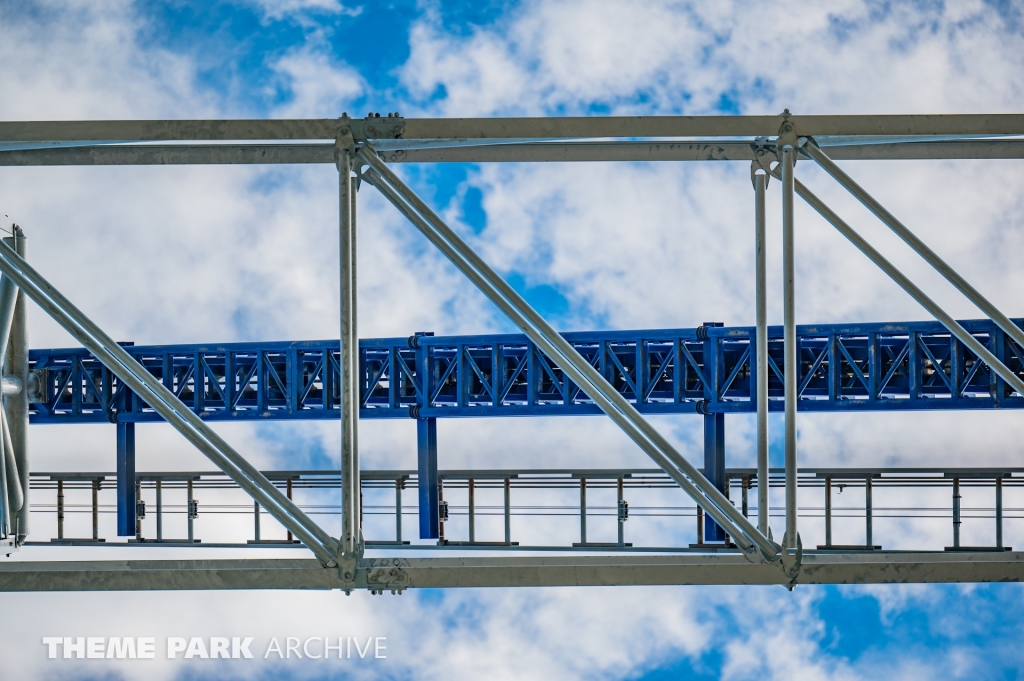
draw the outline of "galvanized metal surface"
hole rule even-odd
[[[1017,582],[1024,579],[1024,552],[932,553],[871,552],[842,554],[805,552],[801,574],[792,581],[772,565],[751,563],[739,554],[651,556],[400,558],[370,558],[360,561],[354,587],[374,589],[592,586],[749,585],[987,582]],[[316,560],[268,559],[237,560],[115,561],[12,561],[0,563],[0,591],[126,591],[256,589],[339,589],[347,586],[334,569],[324,569]]]

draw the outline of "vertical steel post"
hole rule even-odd
[[[705,542],[705,537],[704,532],[705,528],[704,523],[704,510],[699,505],[697,508],[697,544],[702,546]]]
[[[755,244],[756,274],[755,296],[756,304],[756,351],[757,421],[756,425],[758,498],[758,530],[767,536],[769,525],[769,451],[768,428],[768,393],[769,373],[767,327],[766,279],[767,275],[766,256],[766,191],[768,180],[767,174],[755,174],[756,191],[755,212],[756,231]]]
[[[703,415],[704,427],[704,475],[721,493],[726,494],[725,463],[724,423],[725,414],[717,413]],[[718,525],[710,515],[705,514],[705,535],[708,542],[721,542],[726,541],[725,531]],[[705,347],[716,344],[706,340]],[[705,364],[709,356],[705,353]]]
[[[137,535],[136,526],[135,490],[136,484],[135,443],[135,424],[130,422],[119,422],[116,424],[117,442],[117,506],[118,536],[133,536]]]
[[[24,389],[17,394],[3,398],[9,430],[21,485],[23,499],[21,508],[16,515],[17,543],[22,544],[29,533],[30,527],[30,468],[28,442],[29,411],[28,391]],[[29,348],[27,310],[28,300],[25,293],[19,289],[15,305],[6,357],[4,364],[4,374],[14,376],[21,380],[23,386],[28,386]],[[27,258],[27,239],[19,227],[14,226],[14,236],[3,239],[21,258]]]
[[[57,539],[64,539],[64,503],[65,499],[64,494],[64,480],[58,480],[57,487]]]
[[[741,511],[745,517],[749,517],[749,501],[750,475],[744,475],[741,479]]]
[[[361,490],[358,451],[358,421],[360,404],[359,375],[360,364],[357,329],[356,267],[357,263],[356,222],[356,194],[350,150],[342,149],[338,156],[340,203],[340,306],[341,328],[339,367],[340,373],[342,516],[342,535],[339,550],[344,557],[361,556],[362,550],[360,496]]]
[[[92,540],[98,540],[98,525],[99,505],[98,500],[99,484],[99,480],[93,480],[92,485]]]
[[[785,145],[781,150],[782,194],[784,308],[784,367],[785,421],[784,438],[786,486],[786,529],[785,544],[787,549],[795,550],[797,546],[797,431],[796,427],[798,379],[798,359],[795,315],[794,210],[794,178],[795,148]]]
[[[506,477],[504,480],[504,505],[505,537],[505,544],[511,544],[511,516],[510,493],[510,478]]]
[[[961,503],[960,486],[960,481],[959,477],[954,477],[953,482],[953,548],[960,548]]]
[[[190,543],[194,541],[194,511],[193,484],[193,478],[189,477],[187,481],[187,518],[188,540]]]
[[[443,479],[439,479],[437,488],[438,492],[439,508],[439,539],[438,544],[445,544],[445,524],[447,513],[446,514],[447,509],[443,497]]]
[[[580,543],[585,545],[587,542],[587,504],[586,491],[587,487],[586,478],[581,477],[580,482]]]
[[[1002,476],[996,477],[995,486],[996,542],[996,548],[1003,549],[1003,483]]]
[[[468,479],[468,494],[469,516],[469,542],[475,542],[475,482],[473,478]]]
[[[872,490],[873,492],[872,477],[866,478],[865,495],[866,546],[873,549],[873,505]]]
[[[618,540],[617,542],[620,547],[624,545],[624,523],[625,519],[624,504],[624,492],[623,488],[624,484],[623,476],[619,476],[617,482],[617,492]]]
[[[259,502],[254,500],[254,542],[261,542],[261,528],[260,507]]]
[[[136,540],[139,541],[143,540],[141,519],[139,512],[142,506],[142,485],[141,480],[136,479],[135,486],[135,498],[134,513],[136,520]]]
[[[825,482],[825,546],[832,546],[832,478],[826,475]]]
[[[440,533],[438,484],[437,459],[437,426],[435,418],[417,418],[417,444],[419,515],[420,539],[439,539]]]
[[[293,500],[293,486],[292,477],[288,476],[286,483],[286,495],[289,500]],[[293,536],[290,530],[287,533],[287,540],[289,543],[293,541]]]
[[[163,541],[163,514],[162,491],[162,479],[158,477],[155,482],[156,486],[156,537],[157,541]]]
[[[396,499],[395,503],[396,513],[396,542],[401,544],[403,540],[402,535],[402,490],[404,486],[404,482],[403,478],[398,478],[396,481]]]

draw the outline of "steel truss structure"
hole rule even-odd
[[[0,165],[136,165],[238,163],[333,163],[340,172],[341,337],[339,341],[185,346],[123,347],[110,338],[27,263],[20,233],[0,245],[0,338],[11,341],[4,366],[3,531],[11,548],[27,540],[30,499],[27,423],[115,422],[118,430],[118,528],[121,535],[136,534],[138,511],[131,508],[141,486],[134,467],[135,423],[166,420],[317,557],[316,561],[6,563],[0,566],[0,589],[333,588],[399,592],[411,586],[733,583],[1019,580],[1022,557],[1007,551],[877,553],[871,543],[822,554],[804,549],[798,529],[797,412],[810,411],[1019,408],[1024,402],[1024,331],[1020,320],[1010,320],[841,169],[836,159],[1024,158],[1024,115],[887,116],[793,116],[787,111],[780,116],[487,119],[405,119],[396,114],[321,120],[0,122]],[[411,162],[711,161],[749,161],[754,191],[756,326],[731,329],[708,323],[694,329],[559,334],[388,167]],[[437,467],[436,418],[463,417],[606,414],[689,496],[705,517],[697,553],[684,556],[409,558],[364,556],[358,438],[358,418],[415,418],[418,424],[420,537],[439,538],[443,477]],[[356,328],[356,192],[361,183],[377,189],[523,332],[524,336],[432,337],[359,341]],[[795,320],[794,200],[798,195],[938,320],[934,323],[797,326]],[[330,418],[342,421],[340,538],[324,531],[302,508],[214,432],[207,421]],[[816,162],[980,309],[986,320],[957,322],[794,176],[797,157]],[[751,480],[769,480],[767,416],[772,409],[784,412],[786,534],[778,544],[768,531],[769,485],[757,485],[756,523],[730,501],[724,449],[725,414],[757,413],[758,467],[745,478],[744,500]],[[784,325],[766,326],[765,197],[772,176],[780,181],[782,194]],[[705,426],[704,468],[692,465],[643,416],[656,413],[701,413]],[[84,345],[85,349],[28,351],[24,319],[25,299],[33,300]],[[959,476],[954,476],[954,528],[959,517]],[[999,510],[1004,477],[995,474]]]

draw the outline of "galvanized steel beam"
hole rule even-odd
[[[1018,582],[1024,580],[1024,552],[897,552],[875,551],[858,553],[805,552],[800,576],[790,580],[771,564],[753,564],[737,553],[639,556],[404,558],[372,558],[360,560],[354,587],[372,589],[522,587],[599,586],[760,585],[989,582]],[[316,560],[268,559],[239,560],[158,560],[0,562],[0,591],[138,591],[256,589],[346,589],[336,570],[323,568]]]

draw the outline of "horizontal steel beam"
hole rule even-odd
[[[737,553],[713,555],[541,557],[377,558],[360,560],[355,588],[441,588],[680,585],[769,585],[790,583],[776,566],[751,563]],[[247,560],[206,560],[50,562],[7,562],[0,564],[0,591],[132,591],[260,589],[338,589],[343,587],[337,570],[322,568],[316,560],[251,559]],[[1024,576],[1024,552],[912,552],[818,553],[804,552],[802,570],[793,584],[927,583],[1021,581]]]
[[[1024,134],[1024,114],[954,114],[950,115],[832,115],[782,116],[623,116],[413,119],[316,119],[27,121],[0,122],[0,141],[25,142],[134,140],[153,141],[334,140],[341,124],[375,125],[383,135],[368,132],[365,136],[389,136],[384,128],[398,122],[402,128],[399,135],[406,139],[509,139],[774,136],[786,120],[792,121],[804,136],[848,136],[981,135]]]
[[[650,142],[616,141],[612,142],[547,142],[382,150],[380,155],[387,163],[593,162],[737,161],[749,161],[755,158],[753,145],[747,142],[671,141]],[[334,164],[333,144],[207,144],[139,145],[124,144],[30,149],[0,151],[0,166],[183,165],[255,164]],[[968,140],[954,141],[851,145],[829,148],[830,157],[837,160],[1012,159],[1024,158],[1024,140]]]

